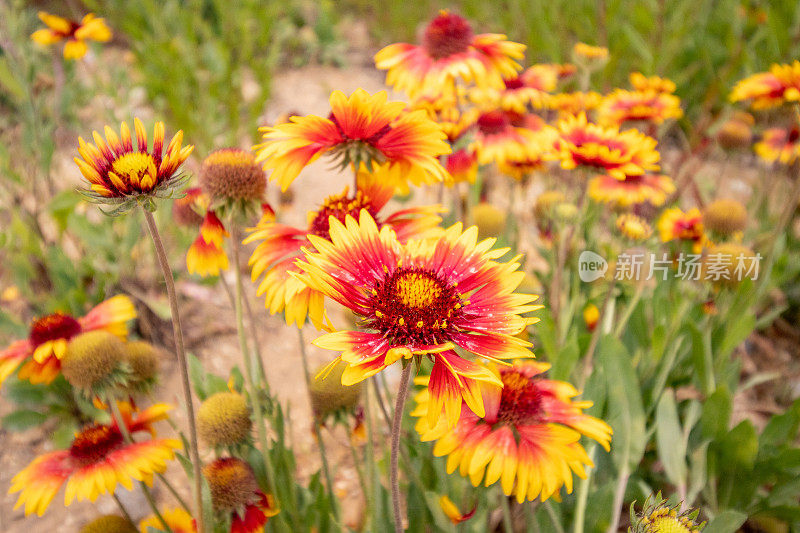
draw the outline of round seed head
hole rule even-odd
[[[76,388],[87,390],[95,389],[103,385],[125,359],[125,345],[118,337],[106,331],[97,330],[83,333],[74,337],[68,344],[66,352],[61,362],[61,370],[68,382]]]
[[[214,508],[221,511],[233,511],[255,502],[258,497],[257,493],[259,489],[257,481],[250,465],[240,459],[232,457],[218,458],[204,467],[203,473],[209,485]]]
[[[318,418],[323,419],[329,415],[342,409],[354,409],[359,401],[362,388],[361,383],[350,386],[344,386],[341,382],[342,375],[348,364],[340,361],[327,375],[318,375],[312,380],[310,391],[313,411]]]
[[[737,232],[745,229],[747,221],[747,211],[744,205],[737,201],[732,199],[718,199],[706,206],[703,213],[703,221],[706,228],[719,234],[725,236],[729,236]]]
[[[114,515],[105,515],[95,519],[82,527],[79,533],[139,533],[135,526],[123,517]]]
[[[506,213],[491,204],[487,202],[480,202],[473,208],[473,218],[474,224],[478,227],[479,237],[482,239],[493,237],[499,237],[502,233],[506,225]]]
[[[219,200],[228,200],[261,201],[266,189],[266,174],[257,162],[252,152],[236,148],[224,148],[213,152],[204,160],[200,173],[200,183],[203,190],[211,197],[212,201]]]
[[[198,412],[198,432],[202,440],[211,447],[234,445],[242,442],[250,435],[252,424],[248,407],[243,395],[233,392],[221,392],[208,397],[201,405]]]

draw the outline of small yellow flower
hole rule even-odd
[[[623,235],[629,239],[636,241],[640,241],[645,240],[651,236],[653,232],[652,227],[645,220],[638,216],[628,213],[626,213],[619,216],[616,221],[616,227]]]
[[[600,316],[599,310],[595,304],[589,303],[583,310],[583,315],[584,321],[589,331],[594,331],[598,323]]]
[[[692,510],[680,511],[681,504],[670,507],[666,500],[662,499],[660,491],[655,497],[655,502],[651,504],[651,496],[646,500],[641,514],[636,514],[631,506],[631,520],[632,524],[628,531],[632,533],[700,533],[705,526],[705,522],[698,523],[697,518],[700,510]]]
[[[573,54],[577,60],[606,61],[609,56],[609,51],[606,47],[594,46],[582,42],[578,42],[573,47]]]
[[[106,42],[111,39],[112,33],[106,24],[103,18],[97,18],[91,13],[84,16],[82,20],[78,22],[45,12],[41,10],[38,14],[40,20],[48,27],[35,31],[31,36],[31,40],[43,46],[48,46],[66,40],[63,52],[64,58],[70,60],[76,60],[81,58],[88,52],[87,40]]]

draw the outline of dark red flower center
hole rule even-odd
[[[479,130],[485,135],[492,135],[499,134],[505,131],[510,125],[509,117],[505,112],[497,110],[484,113],[478,118],[477,123]]]
[[[422,45],[433,59],[438,60],[467,51],[473,40],[474,34],[469,22],[461,16],[447,12],[443,12],[432,20],[426,28],[422,40]]]
[[[525,85],[519,77],[515,77],[515,78],[504,80],[505,86],[506,89],[511,90],[523,88]]]
[[[543,410],[543,393],[537,385],[535,378],[530,378],[513,369],[503,369],[501,373],[501,380],[504,386],[502,390],[500,404],[498,412],[498,422],[513,425],[523,425],[537,422],[542,418]]]
[[[800,137],[800,129],[796,128],[792,128],[789,133],[787,139],[787,143],[793,144],[797,142]]]
[[[110,426],[97,424],[84,429],[75,438],[69,450],[70,456],[81,465],[87,465],[96,463],[100,461],[121,444],[123,443],[123,436],[119,430]]]
[[[329,239],[330,221],[330,216],[334,216],[340,222],[344,223],[347,215],[351,215],[358,220],[361,209],[366,209],[374,219],[378,211],[372,206],[371,199],[360,190],[356,194],[354,198],[348,197],[348,192],[346,189],[342,194],[331,196],[326,199],[311,222],[309,228],[309,233],[328,239]]]
[[[68,340],[82,331],[79,321],[68,315],[59,312],[35,320],[31,325],[29,337],[31,344],[35,347],[49,341],[60,339]]]
[[[367,137],[351,137],[341,126],[336,116],[331,112],[327,118],[333,122],[338,132],[344,141],[361,141],[367,144],[374,145],[384,136],[392,130],[391,125],[387,124],[371,136]]]
[[[446,342],[452,320],[464,313],[462,299],[455,286],[447,282],[433,272],[418,267],[400,267],[391,274],[387,273],[383,281],[379,282],[372,291],[371,301],[375,317],[370,319],[368,327],[384,333],[395,343],[405,344],[430,345]]]

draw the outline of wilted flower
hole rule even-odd
[[[258,162],[262,162],[265,169],[273,169],[269,179],[279,182],[282,190],[286,190],[303,168],[325,153],[329,153],[345,167],[351,165],[357,170],[363,162],[369,169],[376,164],[396,165],[407,181],[417,184],[446,180],[448,176],[437,158],[451,151],[440,128],[421,110],[408,112],[403,102],[387,102],[387,94],[385,90],[372,95],[359,88],[348,98],[340,91],[334,91],[330,98],[331,112],[328,118],[314,116],[292,117],[291,122],[261,129],[265,141],[256,147]]]
[[[102,302],[83,317],[75,318],[67,314],[59,312],[35,319],[31,324],[29,338],[16,341],[0,352],[0,384],[22,365],[18,374],[19,379],[28,380],[36,384],[40,383],[49,384],[60,374],[61,360],[65,355],[68,341],[82,332],[104,330],[124,339],[128,332],[126,323],[136,317],[136,311],[129,297],[119,295]]]
[[[113,34],[106,24],[103,18],[96,18],[94,14],[87,14],[78,22],[39,10],[38,17],[48,28],[37,30],[31,35],[31,39],[41,45],[48,46],[66,39],[63,54],[64,58],[70,60],[80,59],[88,52],[86,41],[90,40],[100,42],[108,42]]]
[[[506,250],[491,250],[493,239],[477,242],[477,227],[462,231],[461,223],[454,225],[436,239],[413,239],[403,245],[389,226],[380,229],[366,210],[362,210],[359,221],[348,215],[344,224],[335,219],[330,220],[330,241],[313,235],[308,238],[316,250],[307,252],[305,261],[298,261],[302,281],[348,308],[361,318],[364,331],[340,331],[323,335],[312,342],[319,347],[341,352],[332,365],[342,360],[350,364],[342,376],[342,384],[358,383],[400,360],[429,357],[434,363],[429,386],[431,393],[430,423],[435,422],[444,407],[449,424],[454,424],[460,413],[462,399],[476,413],[483,415],[484,411],[478,385],[485,380],[500,385],[498,378],[484,367],[461,357],[454,349],[458,347],[488,359],[530,357],[529,343],[514,336],[536,319],[521,316],[540,307],[529,304],[537,297],[513,292],[524,276],[514,258],[508,263],[495,262]]]
[[[453,524],[458,524],[467,520],[473,517],[477,508],[478,507],[473,507],[471,511],[462,514],[461,512],[455,504],[447,495],[442,495],[439,500],[439,504],[443,512]]]
[[[524,57],[524,45],[506,40],[506,36],[499,34],[474,34],[470,23],[462,17],[447,11],[443,11],[426,26],[420,45],[397,43],[385,47],[374,56],[377,69],[387,70],[387,84],[414,97],[424,92],[439,94],[453,91],[458,80],[484,87],[503,88],[503,78],[513,77],[522,67],[516,62]]]
[[[89,183],[89,188],[82,191],[92,202],[110,204],[117,206],[110,214],[118,214],[130,209],[139,203],[149,210],[155,210],[154,198],[167,198],[176,196],[185,177],[177,171],[193,150],[193,146],[181,147],[183,135],[181,130],[173,137],[165,151],[163,147],[165,131],[163,122],[155,123],[152,149],[148,149],[147,137],[143,124],[135,117],[134,122],[137,141],[137,148],[132,144],[131,132],[127,124],[123,121],[119,137],[109,126],[105,127],[105,142],[98,132],[93,132],[94,145],[79,138],[79,155],[74,160]]]
[[[580,442],[581,435],[585,435],[609,449],[612,431],[608,424],[582,412],[593,404],[588,401],[573,401],[578,392],[570,383],[541,378],[541,374],[549,368],[548,364],[528,361],[493,370],[502,383],[502,388],[488,383],[481,384],[480,390],[486,410],[481,416],[468,409],[462,409],[456,427],[448,427],[445,420],[430,421],[429,411],[432,407],[429,388],[417,394],[413,416],[418,417],[416,429],[423,441],[435,440],[434,456],[447,456],[446,470],[451,474],[456,469],[476,487],[482,482],[487,487],[499,481],[505,495],[515,495],[518,502],[539,498],[543,501],[557,496],[562,486],[570,493],[573,486],[573,472],[579,477],[586,478],[585,466],[594,466]],[[416,381],[424,385],[426,377]]]
[[[94,501],[102,494],[114,493],[118,484],[131,491],[134,480],[152,483],[152,474],[164,472],[167,461],[174,458],[174,450],[182,448],[181,441],[174,439],[150,439],[126,444],[117,422],[108,425],[98,424],[84,428],[76,435],[69,449],[46,453],[38,457],[13,478],[10,492],[20,492],[15,509],[25,504],[25,514],[37,513],[40,517],[46,510],[59,489],[66,483],[65,506],[69,506],[74,499]],[[130,434],[145,431],[153,433],[152,424],[167,417],[168,405],[157,404],[137,413],[123,412],[124,422]]]

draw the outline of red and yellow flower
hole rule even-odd
[[[674,240],[692,241],[696,244],[701,245],[705,238],[702,214],[698,208],[693,208],[686,212],[677,207],[673,207],[664,211],[658,221],[657,226],[661,240],[667,242]]]
[[[660,93],[674,93],[676,89],[676,86],[674,82],[668,79],[657,76],[646,76],[639,72],[632,72],[629,76],[630,83],[635,90],[647,92],[648,91],[652,91]]]
[[[98,305],[83,317],[75,318],[67,314],[59,312],[35,319],[31,324],[29,335],[27,339],[15,341],[0,353],[0,385],[19,367],[18,377],[36,384],[40,383],[49,384],[59,375],[61,366],[60,361],[65,354],[68,341],[80,333],[97,330],[104,330],[124,339],[128,332],[126,323],[136,317],[136,308],[127,296],[120,295],[111,298]]]
[[[396,43],[385,47],[375,55],[375,64],[378,69],[387,71],[386,83],[395,89],[406,93],[413,98],[424,92],[440,94],[453,91],[458,80],[483,87],[502,88],[504,78],[514,77],[521,67],[517,61],[524,57],[524,45],[506,40],[506,36],[501,34],[475,34],[469,22],[461,16],[443,10],[425,29],[421,44]]]
[[[790,165],[796,161],[800,155],[800,129],[796,126],[790,129],[771,128],[764,131],[759,142],[756,143],[753,148],[758,157],[769,163],[773,163],[778,162],[783,165]]]
[[[445,167],[455,183],[463,182],[474,183],[477,176],[478,168],[478,161],[474,152],[466,149],[460,149],[445,157]]]
[[[276,506],[274,500],[271,495],[258,491],[256,501],[245,506],[243,514],[233,513],[232,517],[230,533],[258,533],[262,532],[269,519],[279,513],[279,509]]]
[[[195,521],[188,512],[181,508],[161,510],[161,514],[167,524],[171,529],[173,533],[196,533],[197,530]],[[155,515],[151,515],[139,522],[139,528],[142,533],[149,533],[153,530],[160,530],[163,526],[160,520]]]
[[[227,255],[223,247],[224,238],[229,237],[229,233],[213,211],[207,211],[200,228],[199,234],[189,249],[186,257],[187,269],[190,274],[197,274],[203,277],[212,276],[218,276],[220,272],[228,269],[229,264]]]
[[[731,91],[730,98],[732,102],[750,100],[752,109],[766,109],[778,106],[784,103],[800,101],[800,61],[796,60],[791,64],[773,64],[767,72],[758,73],[739,81]]]
[[[596,109],[601,103],[603,98],[601,94],[593,91],[587,92],[580,92],[560,93],[549,96],[546,101],[546,107],[558,112],[559,117],[563,118],[568,117]]]
[[[351,164],[357,169],[363,163],[369,166],[386,163],[399,168],[408,181],[416,184],[447,180],[447,173],[436,158],[450,152],[444,133],[422,110],[407,111],[403,102],[388,102],[385,90],[372,95],[359,88],[348,98],[340,91],[334,91],[330,97],[331,113],[327,119],[317,116],[291,117],[291,122],[262,128],[264,142],[256,146],[258,162],[263,162],[265,169],[273,169],[269,179],[279,182],[284,192],[302,169],[325,153],[330,153],[345,166]]]
[[[446,135],[448,141],[452,144],[474,125],[479,113],[476,108],[463,105],[463,95],[421,95],[413,101],[412,106],[414,110],[420,109],[426,111],[430,119],[438,125]]]
[[[535,132],[527,128],[515,126],[512,122],[512,115],[501,110],[493,110],[481,114],[478,118],[474,142],[470,145],[470,150],[475,151],[479,164],[489,164],[493,162],[500,164],[504,164],[509,161],[521,161],[538,158],[543,151]]]
[[[532,109],[544,109],[549,96],[546,90],[540,87],[550,87],[554,89],[557,82],[557,75],[554,71],[543,71],[533,72],[529,69],[517,76],[505,80],[503,89],[487,88],[476,88],[471,91],[470,96],[472,101],[484,108],[496,108],[506,111],[521,114],[527,113]],[[545,72],[550,75],[545,78]]]
[[[476,486],[483,482],[487,487],[499,481],[505,495],[515,495],[518,502],[539,498],[544,501],[551,497],[558,498],[562,486],[570,494],[573,486],[573,473],[582,479],[586,477],[585,467],[594,465],[580,442],[582,435],[593,439],[609,450],[612,430],[604,421],[583,413],[593,402],[572,400],[579,393],[570,383],[546,379],[540,376],[550,367],[548,363],[518,362],[492,370],[502,383],[502,388],[485,383],[480,387],[485,413],[480,415],[463,408],[456,426],[448,427],[443,419],[432,422],[428,414],[433,405],[429,390],[424,390],[416,395],[416,406],[411,415],[419,418],[415,427],[424,442],[435,440],[434,456],[447,456],[446,470],[451,473],[457,469]],[[420,378],[417,383],[424,384],[428,378]]]
[[[37,15],[47,28],[37,30],[31,35],[31,39],[40,45],[47,46],[66,40],[63,52],[64,58],[70,60],[82,58],[88,51],[87,41],[108,42],[113,34],[106,24],[104,18],[96,18],[94,14],[89,13],[79,22],[41,11]]]
[[[597,118],[599,123],[614,125],[619,125],[627,121],[643,121],[660,124],[667,120],[680,118],[683,114],[678,97],[669,93],[649,91],[617,89],[605,97],[597,109]]]
[[[573,169],[579,166],[602,169],[615,179],[624,180],[628,176],[642,175],[647,171],[658,170],[660,155],[656,149],[656,140],[634,129],[620,131],[618,127],[606,127],[588,122],[585,113],[559,121],[558,126],[560,135],[555,147],[562,169]]]
[[[613,206],[624,208],[647,202],[655,206],[660,206],[664,204],[668,197],[676,191],[672,178],[664,175],[647,173],[634,176],[626,175],[624,179],[620,180],[610,175],[599,175],[589,180],[587,192],[590,198],[596,202],[609,204]]]
[[[137,144],[135,148],[127,122],[122,122],[119,136],[108,126],[105,126],[105,141],[97,131],[93,132],[94,145],[79,138],[79,157],[73,158],[84,177],[89,183],[89,188],[83,192],[95,202],[120,204],[129,199],[135,199],[141,196],[171,197],[182,180],[182,175],[177,171],[192,152],[193,146],[182,147],[183,131],[178,131],[164,151],[165,130],[163,122],[155,123],[152,149],[148,148],[147,134],[141,121],[135,117],[134,122]]]
[[[342,353],[331,364],[343,360],[349,365],[342,375],[342,383],[348,385],[362,381],[401,359],[418,359],[427,356],[434,362],[430,380],[431,406],[429,414],[432,423],[438,418],[443,408],[451,426],[459,417],[462,399],[470,409],[482,416],[484,409],[478,383],[487,381],[500,386],[497,376],[484,367],[461,357],[454,351],[457,347],[485,358],[494,360],[530,357],[529,343],[516,337],[527,325],[538,320],[521,316],[541,307],[530,304],[537,296],[514,293],[524,277],[515,258],[505,263],[495,261],[506,253],[507,249],[491,250],[494,238],[478,242],[476,226],[463,231],[460,223],[452,226],[435,239],[413,239],[402,245],[393,229],[385,225],[380,229],[367,211],[362,209],[359,220],[347,216],[345,224],[330,218],[330,241],[313,235],[308,237],[316,251],[307,251],[305,260],[297,263],[304,274],[298,276],[303,282],[348,308],[362,321],[363,331],[339,331],[319,336],[313,344]]]
[[[75,499],[94,501],[102,494],[113,494],[119,484],[131,491],[134,480],[151,484],[153,474],[163,472],[168,461],[173,459],[175,450],[183,446],[178,439],[150,439],[126,443],[122,432],[115,422],[109,425],[97,424],[85,428],[76,435],[69,449],[50,452],[38,457],[12,479],[10,493],[20,492],[15,509],[25,505],[25,515],[33,513],[42,515],[65,482],[65,505],[69,506]],[[167,417],[168,405],[157,404],[137,413],[127,413],[124,417],[129,433],[148,432],[153,435],[152,424]]]
[[[309,236],[329,239],[331,217],[343,222],[347,216],[358,216],[362,209],[370,213],[378,225],[392,228],[401,242],[427,234],[437,227],[441,220],[438,214],[441,210],[438,206],[412,207],[389,213],[382,212],[394,193],[391,177],[386,175],[383,168],[373,173],[361,171],[358,176],[358,191],[352,196],[347,187],[342,193],[327,198],[318,210],[309,212],[307,229],[296,228],[266,220],[251,229],[244,243],[259,242],[249,261],[253,281],[264,275],[257,291],[258,296],[264,295],[267,309],[272,314],[284,311],[287,324],[302,327],[308,317],[319,330],[323,328],[323,293],[305,285],[290,273],[299,271],[295,263],[303,254],[303,247],[310,247]]]

